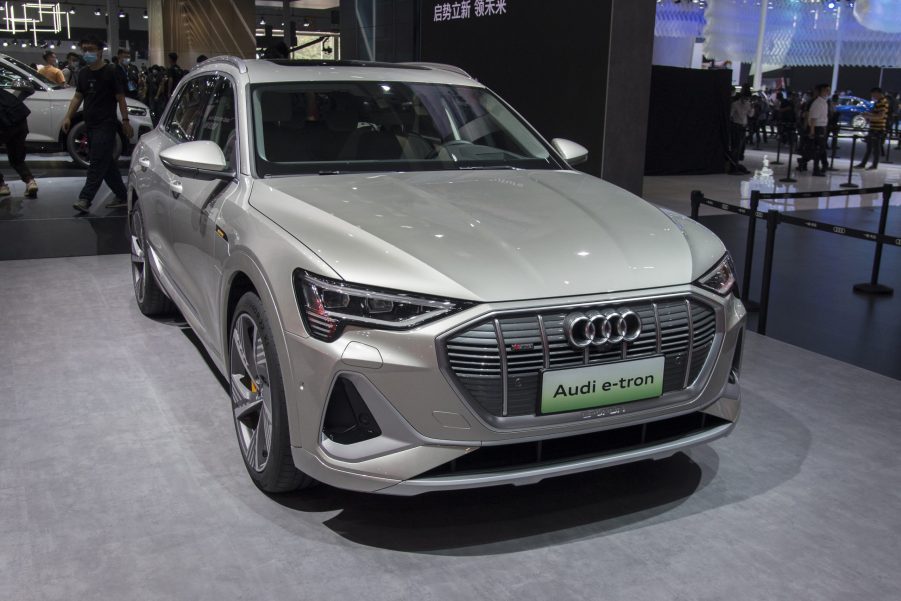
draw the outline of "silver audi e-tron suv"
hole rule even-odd
[[[251,61],[225,57],[204,62],[184,77],[157,128],[140,139],[128,175],[134,287],[138,306],[148,316],[179,309],[229,383],[237,437],[250,477],[265,492],[287,491],[319,481],[343,488],[400,495],[502,484],[528,484],[550,477],[638,460],[660,458],[729,433],[738,417],[740,350],[746,312],[736,296],[732,263],[721,242],[701,225],[570,167],[587,157],[585,148],[564,139],[545,140],[496,95],[458,69],[441,65]]]

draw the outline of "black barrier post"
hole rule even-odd
[[[852,145],[848,173],[848,181],[841,184],[840,183],[840,187],[851,188],[855,188],[859,186],[857,184],[852,182],[852,177],[854,164],[856,145],[858,139],[858,135],[853,135],[852,138]]]
[[[770,163],[772,165],[779,165],[784,164],[780,160],[782,143],[783,127],[781,126],[777,128],[777,135],[776,133],[777,140],[777,153],[776,160]]]
[[[767,223],[767,236],[766,241],[761,292],[760,310],[758,320],[757,332],[762,335],[766,334],[770,289],[772,274],[772,269],[776,231],[779,219],[779,212],[775,210],[769,210],[766,217]]]
[[[703,193],[698,190],[693,190],[691,193],[691,218],[697,222],[699,215],[699,207],[703,198]]]
[[[828,171],[837,171],[838,169],[834,167],[834,161],[837,153],[838,147],[838,136],[839,130],[835,129],[833,132],[830,161]]]
[[[779,181],[789,183],[798,181],[791,177],[794,146],[794,136],[792,135],[789,139],[789,151],[788,166],[786,176],[780,179]]]
[[[860,293],[879,295],[890,295],[894,293],[891,287],[878,283],[883,244],[882,240],[884,239],[890,200],[894,187],[890,184],[885,184],[883,188],[882,197],[882,204],[878,229],[879,239],[877,239],[871,278],[870,282],[855,284],[853,290]]]
[[[890,132],[887,132],[886,135],[885,160],[884,158],[883,163],[892,164],[893,162],[891,159],[891,143],[892,141]]]
[[[742,286],[741,291],[746,309],[750,311],[755,311],[759,310],[759,304],[750,299],[750,286],[753,257],[755,242],[757,214],[760,197],[760,190],[755,190],[751,192],[750,203],[750,211],[746,243],[744,268]]]

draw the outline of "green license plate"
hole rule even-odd
[[[663,386],[664,362],[663,355],[654,357],[599,365],[543,371],[540,404],[540,413],[544,414],[574,411],[624,403],[661,396]]]

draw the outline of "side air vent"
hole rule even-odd
[[[364,441],[381,435],[381,430],[353,383],[342,377],[338,377],[329,399],[323,426],[323,434],[334,442],[341,444],[351,444]]]

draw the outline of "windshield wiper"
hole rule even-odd
[[[321,170],[317,173],[320,175],[338,175],[342,174],[342,172],[337,170]]]
[[[512,166],[508,165],[497,165],[493,166],[461,166],[457,168],[460,170],[515,170],[516,168]]]

